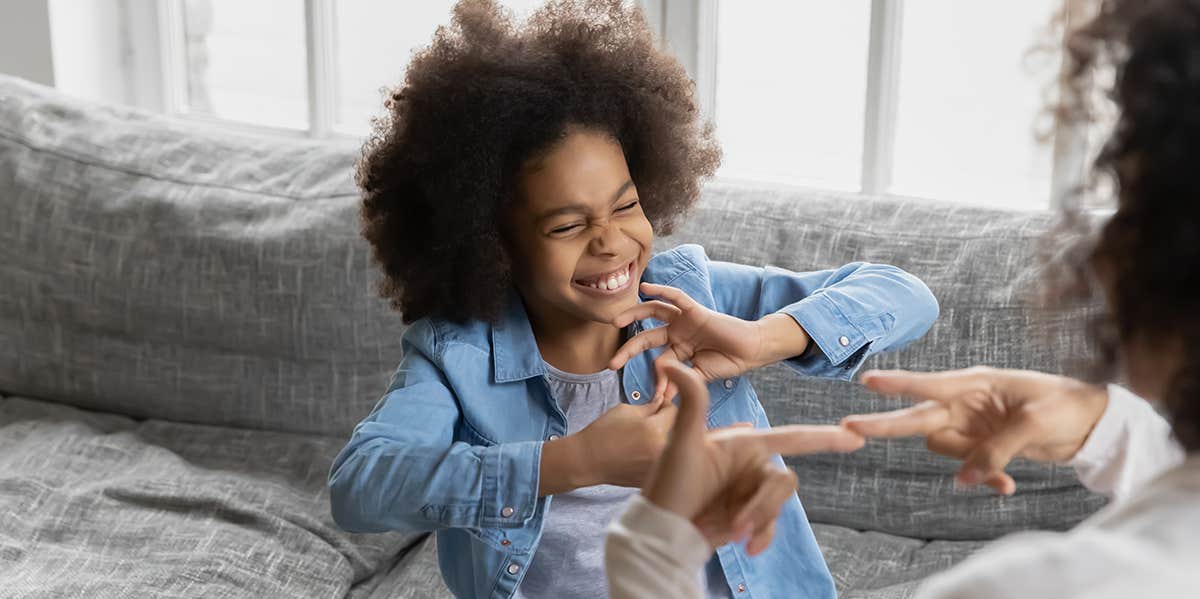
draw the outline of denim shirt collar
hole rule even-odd
[[[514,290],[509,291],[505,307],[498,320],[492,323],[491,330],[493,369],[496,384],[523,380],[546,374],[545,363],[538,349],[529,319],[519,294]]]
[[[515,290],[510,290],[501,317],[491,324],[492,355],[495,383],[505,383],[523,380],[547,374],[545,363],[539,351],[523,301]],[[632,322],[626,334],[630,336],[648,328],[662,324],[652,319]],[[638,301],[643,302],[647,299],[639,292]]]

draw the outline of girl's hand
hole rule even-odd
[[[579,486],[589,486],[597,484],[608,484],[631,487],[640,487],[665,444],[667,435],[676,417],[677,408],[669,402],[650,402],[640,406],[622,403],[609,410],[578,433],[567,438],[579,442],[580,472],[584,478]]]
[[[776,314],[751,322],[712,310],[700,304],[678,288],[642,282],[640,289],[644,294],[662,299],[640,303],[617,316],[612,323],[618,327],[624,327],[636,320],[653,318],[667,324],[637,334],[622,345],[609,363],[610,369],[619,369],[631,358],[652,348],[666,346],[665,350],[655,361],[656,378],[655,401],[673,398],[676,390],[662,370],[666,364],[688,361],[708,381],[735,376],[756,368],[803,353],[810,340],[802,328],[789,316]]]
[[[842,421],[844,426],[866,437],[894,437],[922,435],[931,451],[964,461],[956,479],[965,486],[983,483],[1008,496],[1015,491],[1015,481],[1003,471],[1009,461],[1018,456],[1040,461],[1067,461],[1078,452],[1107,408],[1107,393],[1105,389],[1060,376],[1034,372],[976,367],[964,370],[930,373],[898,371],[873,371],[863,374],[862,383],[876,392],[909,396],[923,401],[915,406],[891,412],[847,417]]]
[[[821,452],[849,452],[862,447],[865,439],[841,426],[789,426],[764,429],[734,427],[713,431],[705,431],[708,397],[704,382],[698,373],[680,364],[664,365],[665,374],[681,392],[681,400],[669,440],[642,491],[648,501],[693,521],[713,548],[735,540],[748,539],[747,552],[754,556],[767,548],[774,534],[774,523],[782,507],[795,493],[797,480],[794,473],[772,462],[772,454],[799,455]]]
[[[546,442],[543,448],[539,494],[544,496],[600,484],[607,484],[630,487],[641,487],[654,464],[659,458],[678,410],[674,404],[662,401],[638,406],[622,403],[606,412],[578,433]],[[713,430],[712,434],[722,434],[727,431],[754,427],[751,423],[738,423],[729,427]]]

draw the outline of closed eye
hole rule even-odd
[[[633,208],[639,204],[639,200],[634,200],[616,209],[618,212],[627,211]]]
[[[552,234],[560,234],[569,232],[577,228],[583,226],[579,224],[573,224],[553,229],[549,232]]]

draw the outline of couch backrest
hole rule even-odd
[[[344,435],[372,408],[398,361],[402,324],[372,290],[376,276],[367,245],[358,234],[357,191],[350,176],[358,145],[238,136],[132,110],[86,104],[13,78],[0,78],[0,365],[0,391],[66,402],[88,408],[180,421]]]
[[[373,406],[400,358],[401,319],[373,292],[378,273],[358,232],[357,192],[350,176],[357,144],[236,136],[130,110],[86,104],[13,78],[0,77],[0,335],[0,392],[50,399],[94,409],[162,419],[344,436]],[[925,279],[941,302],[941,319],[923,340],[900,352],[876,357],[867,366],[942,369],[977,364],[1060,371],[1063,357],[1087,348],[1080,334],[1048,340],[1035,333],[1044,323],[1020,299],[1020,292],[1037,281],[1027,275],[1034,241],[1046,230],[1049,215],[726,183],[707,186],[701,205],[681,231],[658,247],[689,241],[704,244],[712,258],[810,271],[858,260],[895,264]],[[1067,528],[1103,503],[1078,485],[1069,469],[1020,463],[1013,468],[1020,490],[1008,499],[952,489],[953,463],[927,453],[919,440],[877,442],[851,456],[816,456],[795,461],[808,514],[816,521],[928,538],[985,538],[1021,528]],[[834,422],[844,414],[893,408],[903,403],[865,393],[857,385],[797,378],[780,367],[754,374],[756,388],[773,422]],[[1078,319],[1078,310],[1054,318]]]
[[[700,208],[672,238],[659,241],[662,247],[684,242],[701,243],[713,259],[802,270],[823,269],[859,260],[896,265],[922,278],[940,301],[941,317],[923,339],[900,351],[871,358],[864,368],[952,369],[979,364],[1062,372],[1067,358],[1091,350],[1081,324],[1094,305],[1057,312],[1033,309],[1025,299],[1038,281],[1034,248],[1051,225],[1051,213],[1007,211],[912,199],[867,198],[854,194],[727,183],[708,185]],[[1072,469],[1018,461],[1009,469],[1019,483],[1016,495],[1002,499],[984,490],[957,491],[951,482],[956,463],[928,452],[919,438],[872,442],[856,454],[811,456],[791,461],[799,475],[802,498],[811,520],[917,537],[949,539],[991,538],[1005,532],[1027,528],[1067,528],[1093,512],[1105,502],[1079,485]],[[755,387],[773,423],[833,423],[846,414],[895,409],[908,402],[874,395],[855,383],[797,379],[789,370],[777,366],[752,374]]]

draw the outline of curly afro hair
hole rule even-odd
[[[558,0],[548,3],[522,23],[515,23],[511,13],[488,0],[463,0],[454,7],[451,25],[438,28],[430,45],[414,54],[403,84],[391,91],[385,104],[389,114],[377,120],[355,175],[362,194],[363,231],[384,274],[379,290],[408,323],[429,316],[460,322],[472,319],[495,320],[513,280],[501,225],[503,212],[514,200],[517,176],[523,164],[552,148],[572,126],[602,132],[620,143],[645,213],[659,235],[667,234],[698,198],[702,181],[713,174],[721,158],[710,124],[701,120],[692,83],[680,63],[659,49],[639,10],[620,0],[594,1]]]
[[[1068,65],[1065,94],[1057,107],[1059,117],[1072,124],[1086,126],[1097,118],[1101,90],[1115,105],[1118,119],[1095,161],[1092,185],[1080,189],[1068,204],[1064,230],[1082,238],[1067,274],[1051,281],[1060,298],[1083,299],[1097,292],[1096,273],[1102,271],[1109,290],[1106,312],[1093,323],[1093,335],[1101,351],[1092,373],[1116,371],[1127,343],[1155,339],[1178,344],[1179,366],[1162,397],[1178,440],[1191,451],[1200,450],[1200,0],[1103,0],[1096,15],[1067,38]],[[1117,198],[1116,212],[1094,233],[1080,197],[1103,182],[1112,182]]]

